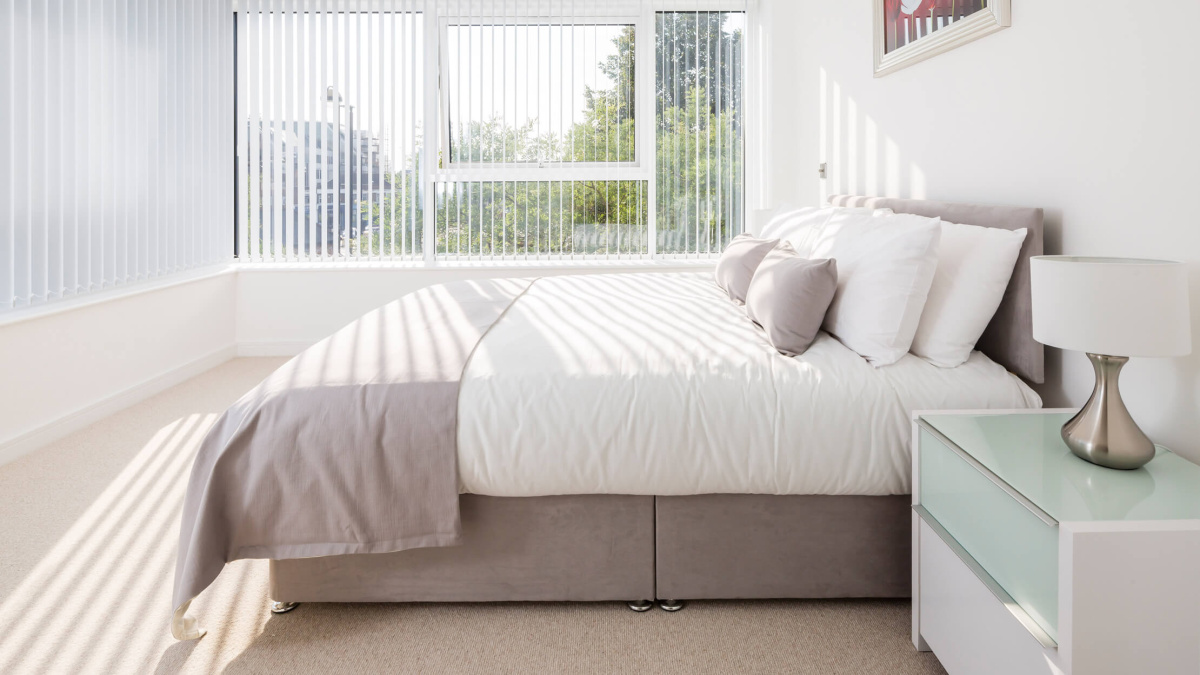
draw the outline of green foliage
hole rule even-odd
[[[743,152],[736,110],[713,112],[708,103],[711,99],[702,87],[692,87],[684,106],[666,108],[659,119],[657,139],[657,250],[663,253],[698,253],[719,252],[727,241],[742,229],[740,190],[743,172]]]
[[[359,202],[365,218],[372,225],[363,232],[342,236],[346,250],[369,256],[410,256],[419,258],[423,249],[423,210],[418,192],[420,184],[419,172],[412,170],[393,174],[390,182],[392,187],[379,202],[369,203],[365,201]]]
[[[664,13],[658,15],[656,81],[657,208],[658,250],[664,253],[716,252],[741,228],[741,186],[743,171],[741,104],[741,30],[726,30],[724,13]],[[642,254],[648,251],[648,181],[632,180],[441,182],[435,195],[437,255],[463,258]],[[537,134],[536,119],[521,125],[507,125],[498,117],[455,130],[454,161],[540,165],[636,161],[634,32],[630,27],[615,38],[616,53],[599,65],[613,86],[586,90],[584,117],[562,134]],[[389,255],[392,249],[420,254],[423,216],[421,202],[411,191],[397,191],[369,209],[370,226],[347,244],[371,255]],[[409,158],[407,171],[396,173],[391,180],[412,186],[420,157]]]

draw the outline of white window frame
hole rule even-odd
[[[640,60],[645,16],[583,17],[569,21],[547,22],[545,16],[524,15],[505,18],[504,23],[496,23],[489,17],[438,16],[439,44],[438,71],[446,76],[439,79],[440,89],[440,113],[437,121],[439,132],[439,148],[447,158],[452,157],[450,133],[450,92],[453,85],[450,80],[448,31],[450,26],[528,26],[533,25],[568,26],[633,26],[635,33],[635,64]],[[597,179],[597,170],[620,169],[624,171],[641,168],[645,148],[643,143],[644,125],[638,123],[635,127],[635,157],[633,161],[593,162],[493,162],[449,160],[440,172],[448,176],[468,176],[462,180],[491,180],[491,169],[501,170],[506,177],[515,171],[522,176],[508,180],[588,180]],[[634,89],[638,120],[642,111],[640,69],[635,67]],[[579,173],[578,179],[570,174]],[[622,173],[621,179],[625,179],[627,174]],[[525,169],[532,170],[526,174]]]
[[[654,154],[654,145],[646,143],[647,130],[642,115],[649,108],[649,114],[654,114],[654,71],[650,71],[650,82],[645,84],[641,64],[647,41],[651,50],[654,46],[653,39],[654,23],[654,12],[642,12],[641,16],[585,17],[572,18],[570,22],[547,22],[547,17],[530,16],[506,17],[503,25],[634,25],[634,98],[637,109],[635,120],[642,120],[634,128],[634,161],[598,162],[477,162],[448,160],[433,176],[438,180],[596,180],[612,179],[612,170],[621,169],[620,180],[650,180],[654,171],[644,171],[648,165],[643,159]],[[483,17],[438,16],[438,73],[427,73],[438,83],[438,149],[450,158],[450,52],[449,29],[451,25],[482,25]],[[643,94],[643,86],[649,86],[650,94]],[[648,95],[650,99],[647,107],[642,99]]]
[[[570,25],[634,25],[635,90],[635,157],[633,162],[515,162],[503,163],[450,161],[449,75],[448,30],[449,25],[478,25],[484,17],[440,14],[435,8],[427,8],[427,35],[426,44],[435,43],[437,52],[433,61],[438,67],[426,69],[426,120],[435,120],[437,152],[426,152],[425,189],[428,195],[436,195],[436,185],[441,182],[538,181],[578,181],[601,180],[642,181],[647,182],[647,259],[654,259],[656,244],[656,149],[653,119],[655,112],[654,81],[654,9],[649,2],[642,2],[639,14],[615,14],[611,16],[585,16],[571,17]],[[426,265],[436,265],[436,235],[424,237]],[[424,211],[426,233],[436,233],[436,209],[426,207]],[[509,25],[519,25],[516,20],[536,24],[556,17],[522,15]],[[448,159],[443,167],[436,166],[439,153]]]

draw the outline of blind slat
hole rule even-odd
[[[249,100],[247,104],[248,118],[247,128],[249,155],[247,165],[247,173],[238,183],[246,183],[249,194],[249,218],[243,220],[249,227],[245,238],[251,260],[262,260],[262,182],[261,177],[263,170],[261,101],[262,97],[261,42],[262,28],[259,9],[260,0],[247,0],[248,10],[243,12],[246,16],[247,31],[239,36],[244,45],[253,45],[254,49],[244,48],[248,56],[239,62],[239,71],[247,81]]]
[[[0,134],[3,140],[3,147],[9,149],[0,158],[0,262],[5,263],[5,268],[0,271],[0,310],[11,309],[16,305],[15,272],[15,260],[16,256],[15,235],[17,214],[14,178],[17,172],[17,160],[15,130],[15,109],[18,99],[16,72],[17,68],[17,47],[16,2],[7,2],[0,6],[0,75]]]
[[[33,112],[33,97],[35,90],[30,66],[31,54],[33,14],[31,10],[31,0],[16,0],[15,7],[13,50],[15,55],[13,111],[13,177],[14,211],[12,268],[14,307],[26,306],[35,301],[32,295],[32,245],[31,238],[33,214],[32,209],[32,135],[27,132]]]
[[[45,111],[50,103],[46,54],[49,35],[49,5],[44,2],[34,2],[29,39],[30,69],[30,87],[28,131],[30,138],[30,174],[29,263],[29,302],[48,301],[48,239],[52,215],[48,201],[49,169],[45,144],[49,130]]]

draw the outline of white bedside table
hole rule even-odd
[[[1118,471],[1092,465],[1070,454],[1058,430],[1074,410],[933,412],[913,414],[913,640],[918,649],[932,649],[951,675],[1050,673],[1089,675],[1093,673],[1200,673],[1200,467],[1160,447],[1156,458],[1140,470]]]

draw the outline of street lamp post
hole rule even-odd
[[[355,183],[355,176],[358,171],[357,149],[354,134],[354,106],[343,102],[340,93],[334,101],[334,88],[328,85],[326,93],[326,103],[334,103],[338,106],[339,124],[340,128],[340,116],[342,107],[346,107],[348,111],[348,142],[350,146],[350,161],[347,166],[347,192],[345,201],[346,207],[345,214],[348,227],[350,227],[351,209],[350,205],[353,198]]]

